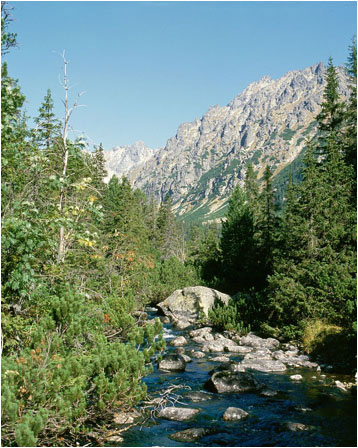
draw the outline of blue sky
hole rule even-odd
[[[300,69],[321,61],[326,62],[331,55],[336,65],[345,64],[351,39],[356,33],[356,2],[102,2],[16,2],[9,2],[14,8],[10,30],[17,33],[19,46],[6,56],[11,76],[17,78],[27,99],[26,110],[30,116],[35,117],[48,87],[52,91],[58,117],[63,116],[63,92],[59,84],[62,62],[58,54],[65,49],[68,61],[72,100],[80,92],[86,92],[80,101],[87,106],[74,111],[72,126],[86,135],[90,144],[103,143],[105,149],[142,140],[150,147],[164,146],[168,138],[174,135],[179,124],[202,116],[211,105],[226,105],[250,83],[268,75],[276,79],[291,70]]]

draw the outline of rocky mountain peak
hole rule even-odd
[[[320,105],[323,99],[325,67],[323,63],[318,63],[304,69],[292,71],[277,79],[266,76],[250,85],[240,93],[226,106],[212,106],[202,117],[180,125],[175,136],[168,139],[165,147],[155,152],[147,152],[148,158],[143,158],[139,165],[133,165],[127,172],[132,184],[160,201],[170,192],[177,213],[184,216],[221,217],[231,192],[237,183],[244,183],[247,162],[252,162],[260,177],[268,164],[276,175],[297,157],[305,146],[305,140],[314,135],[316,124],[315,119],[320,110]],[[347,78],[343,68],[339,68],[338,73],[342,96],[348,95]]]

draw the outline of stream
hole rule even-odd
[[[154,396],[171,385],[188,386],[191,390],[185,388],[176,390],[176,394],[181,396],[179,407],[198,408],[202,411],[191,420],[182,422],[163,419],[150,420],[142,426],[138,425],[123,433],[124,442],[117,446],[162,446],[166,447],[177,446],[340,446],[356,446],[357,438],[357,422],[356,397],[349,391],[343,391],[335,386],[334,381],[354,381],[351,376],[318,372],[314,369],[304,368],[288,368],[285,372],[275,373],[253,372],[256,378],[279,393],[272,397],[263,396],[257,393],[211,393],[204,389],[204,384],[210,377],[209,372],[221,364],[210,359],[218,355],[227,355],[227,353],[207,353],[204,359],[193,359],[187,364],[185,372],[171,372],[159,371],[156,366],[153,372],[144,379],[150,394]],[[167,341],[166,353],[174,353],[177,348],[169,345],[171,339],[183,335],[190,341],[185,346],[185,353],[190,355],[190,349],[201,350],[201,345],[190,340],[187,330],[174,330],[171,324],[164,324],[164,336]],[[210,433],[197,440],[188,442],[178,442],[168,437],[175,433],[190,428],[203,428],[210,429]],[[236,421],[224,421],[222,417],[227,407],[238,407],[249,413],[249,417]],[[185,396],[196,391],[206,392],[208,397],[206,401],[194,402]],[[298,373],[304,378],[300,381],[291,381],[290,376]],[[230,354],[230,360],[241,361],[242,355]],[[291,426],[291,422],[305,425],[303,431]],[[156,318],[156,313],[151,309],[148,318]]]

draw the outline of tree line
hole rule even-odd
[[[244,187],[236,186],[230,198],[228,211],[220,237],[206,236],[206,250],[198,250],[200,275],[210,285],[234,295],[231,315],[218,307],[216,316],[223,326],[223,314],[229,322],[248,326],[267,335],[306,342],[307,349],[314,350],[310,343],[319,336],[327,346],[335,334],[350,351],[337,349],[335,355],[339,357],[339,351],[350,360],[352,367],[355,363],[356,315],[356,182],[357,173],[356,152],[357,139],[356,120],[356,94],[357,72],[356,44],[355,40],[350,47],[346,71],[349,78],[350,94],[348,101],[342,101],[338,91],[339,83],[336,69],[330,57],[326,73],[326,83],[321,110],[317,117],[318,129],[316,137],[307,142],[300,176],[294,175],[302,181],[294,183],[291,176],[284,198],[283,212],[278,212],[270,167],[266,168],[260,184],[251,164],[248,165]]]
[[[2,334],[2,444],[9,446],[58,446],[82,440],[95,424],[105,426],[115,412],[128,409],[146,397],[146,387],[142,380],[152,369],[165,345],[160,321],[146,321],[141,312],[147,304],[156,304],[177,289],[187,286],[204,285],[230,293],[234,298],[226,311],[216,307],[210,318],[220,326],[246,331],[250,329],[284,339],[302,339],[306,329],[321,321],[324,330],[333,328],[351,342],[356,333],[356,45],[351,45],[347,69],[352,83],[349,102],[341,103],[336,71],[330,59],[317,139],[307,144],[300,184],[290,183],[285,196],[284,212],[278,214],[271,169],[267,167],[260,184],[251,164],[247,168],[244,188],[237,186],[232,194],[226,219],[221,225],[187,228],[174,217],[170,195],[160,205],[132,187],[126,178],[112,177],[107,185],[103,180],[106,176],[104,152],[101,144],[89,152],[85,140],[69,138],[71,114],[76,111],[78,100],[71,104],[68,93],[68,64],[63,54],[64,118],[56,118],[51,90],[47,92],[31,127],[23,110],[25,98],[17,81],[9,75],[6,60],[2,65]],[[5,55],[16,43],[16,35],[7,31],[11,17],[7,4],[2,4],[2,51]]]
[[[165,345],[159,320],[147,322],[140,313],[146,304],[161,301],[177,288],[199,283],[194,267],[184,266],[185,250],[182,230],[174,217],[169,196],[159,207],[138,190],[133,190],[127,179],[114,177],[106,185],[103,180],[106,175],[102,144],[89,152],[84,139],[70,139],[71,114],[76,111],[78,100],[71,104],[68,92],[69,81],[67,60],[63,54],[64,117],[61,121],[55,115],[52,95],[49,89],[31,128],[23,111],[25,98],[17,81],[9,75],[6,61],[2,63],[1,109],[2,137],[2,444],[9,446],[59,446],[79,440],[96,424],[106,424],[115,411],[129,409],[146,396],[146,388],[141,379],[151,371]],[[8,32],[10,13],[7,4],[2,4],[2,48],[5,54],[16,44],[16,35]]]

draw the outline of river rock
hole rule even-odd
[[[209,342],[214,341],[214,337],[212,334],[208,333],[201,336],[196,336],[192,338],[193,341],[200,344],[204,344],[207,342]]]
[[[269,388],[265,388],[260,391],[260,395],[266,397],[273,397],[277,395],[278,393],[278,391]]]
[[[263,388],[264,385],[255,378],[251,373],[245,372],[217,371],[213,374],[209,380],[205,383],[205,387],[209,390],[219,393],[232,392],[230,393],[245,392],[256,392]]]
[[[213,399],[213,396],[210,394],[206,392],[196,391],[198,392],[191,392],[186,394],[185,397],[187,399],[195,403],[199,402],[206,401]]]
[[[341,381],[337,380],[335,382],[336,387],[345,392],[347,392],[347,390],[345,386]]]
[[[301,423],[293,422],[287,422],[285,425],[286,428],[291,431],[303,431],[308,429],[309,428],[305,425]]]
[[[240,338],[240,344],[242,345],[249,346],[255,348],[261,348],[276,349],[280,346],[280,342],[277,340],[273,338],[268,338],[264,339],[257,336],[253,333],[250,333]]]
[[[189,332],[189,336],[193,338],[196,337],[204,337],[204,335],[206,335],[212,332],[212,328],[210,327],[204,327],[197,329]]]
[[[203,312],[208,317],[208,312],[214,305],[217,300],[227,305],[230,299],[230,296],[210,288],[198,286],[175,290],[167,299],[157,305],[157,306],[166,316],[170,317],[174,320],[184,320],[192,323],[197,321]]]
[[[239,408],[234,407],[231,407],[227,408],[223,415],[223,420],[228,421],[234,421],[239,420],[245,418],[249,415],[249,413]]]
[[[176,441],[183,442],[192,442],[197,440],[203,437],[204,436],[212,433],[212,430],[207,428],[188,428],[188,429],[174,433],[174,434],[169,435],[169,438]]]
[[[191,326],[192,324],[191,322],[184,320],[175,320],[174,323],[174,325],[177,329],[182,330],[187,328]]]
[[[211,361],[218,362],[226,363],[230,362],[230,358],[226,356],[218,356],[211,358]]]
[[[177,354],[183,355],[185,352],[185,348],[183,347],[177,347],[175,351],[176,355]]]
[[[188,355],[184,354],[180,355],[182,356],[186,363],[192,362],[192,360]]]
[[[164,418],[170,420],[181,421],[185,421],[190,419],[197,415],[200,411],[200,409],[190,408],[182,408],[171,406],[173,407],[168,407],[161,409],[158,415],[160,418]]]
[[[272,355],[271,350],[263,348],[265,349],[260,349],[253,352],[251,352],[245,355],[244,358],[246,360],[254,360],[252,359],[259,360],[268,360],[272,359]]]
[[[192,358],[200,359],[205,357],[207,355],[204,352],[200,351],[193,351],[190,353]]]
[[[114,424],[115,423],[120,425],[125,424],[130,424],[132,423],[141,416],[139,412],[135,411],[130,411],[132,412],[123,412],[115,413],[113,417]]]
[[[187,340],[184,336],[180,336],[174,339],[170,342],[170,345],[177,347],[181,347],[187,344]]]
[[[240,364],[246,369],[250,369],[259,371],[264,372],[282,372],[286,371],[286,367],[285,364],[280,361],[276,360],[264,359],[255,359],[251,360],[245,358]]]
[[[237,346],[231,345],[225,347],[225,352],[229,352],[233,353],[244,354],[252,352],[253,348],[251,347],[243,346],[235,345]]]
[[[236,342],[233,341],[224,337],[221,338],[214,341],[204,343],[202,349],[202,351],[207,352],[222,352],[226,350],[230,350],[230,347],[237,346]]]
[[[292,375],[291,374],[290,379],[294,381],[299,381],[303,379],[302,375],[298,374],[294,375]]]
[[[106,442],[115,443],[122,443],[124,440],[122,436],[118,435],[112,435],[105,437],[105,439]]]
[[[172,354],[174,355],[165,355],[161,361],[159,363],[158,367],[160,370],[171,371],[184,371],[186,367],[186,363],[184,359],[181,355],[177,354]]]

